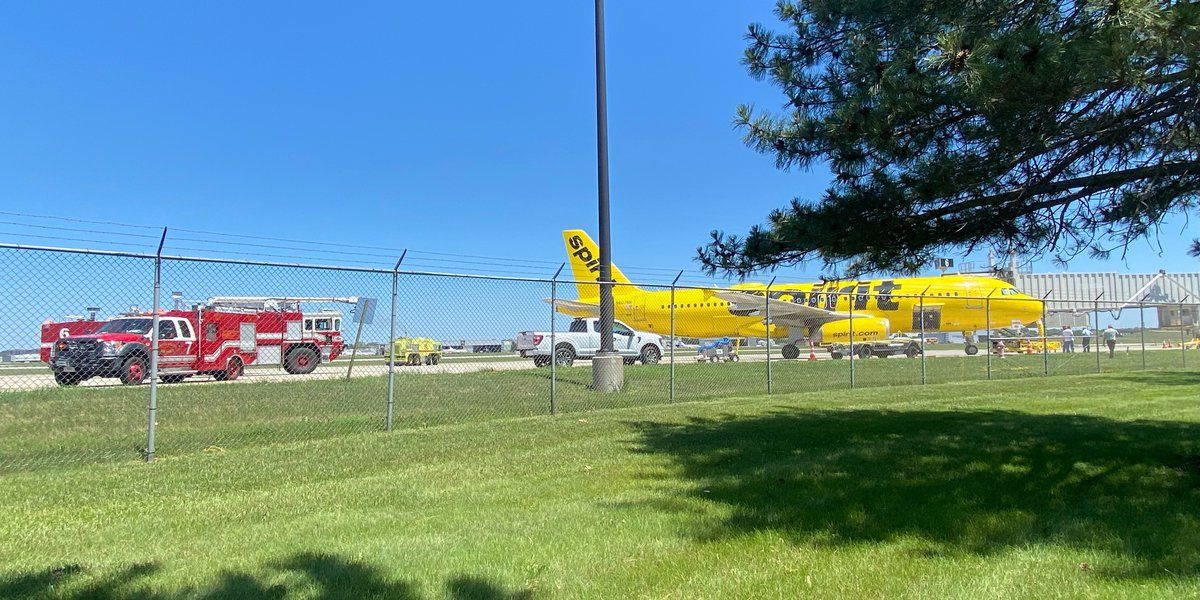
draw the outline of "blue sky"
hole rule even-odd
[[[372,255],[326,254],[327,260],[380,261],[399,248],[530,260],[517,268],[459,264],[433,254],[409,256],[413,267],[443,270],[493,268],[522,275],[549,273],[562,258],[561,228],[595,229],[595,166],[591,3],[519,0],[502,3],[465,0],[457,3],[371,2],[340,4],[297,2],[116,3],[7,3],[0,11],[0,178],[0,210],[268,237],[309,239],[379,248]],[[747,23],[771,20],[772,1],[612,2],[608,5],[610,126],[615,261],[634,277],[694,268],[694,250],[714,227],[741,233],[793,196],[817,197],[828,178],[825,171],[780,173],[770,160],[747,149],[730,123],[736,104],[749,101],[768,108],[780,103],[777,91],[750,78],[739,63]],[[0,215],[0,240],[58,245],[150,244],[150,230],[126,229],[127,237],[29,227],[30,223],[90,230],[92,226]],[[1076,260],[1070,270],[1197,270],[1185,250],[1192,235],[1180,218],[1163,230],[1161,255],[1147,243],[1125,262]],[[192,240],[167,244],[180,254],[286,254],[290,251],[220,244],[243,239],[191,234]],[[787,270],[799,276],[818,274],[814,266]]]

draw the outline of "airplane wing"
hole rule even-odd
[[[811,306],[767,298],[763,296],[732,290],[717,290],[713,293],[718,297],[731,303],[730,311],[746,312],[752,315],[766,317],[766,305],[770,304],[771,321],[786,324],[801,324],[805,326],[817,326],[824,323],[849,318],[849,313],[831,311]]]
[[[599,309],[598,304],[560,298],[555,300],[548,298],[542,300],[552,304],[556,311],[572,316],[581,317],[599,317]]]

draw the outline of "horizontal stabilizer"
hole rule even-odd
[[[553,300],[549,298],[542,299],[548,303],[552,303],[556,311],[565,314],[578,317],[595,317],[599,316],[599,308],[598,304],[572,300],[561,299]]]

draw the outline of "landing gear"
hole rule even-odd
[[[972,356],[977,355],[979,351],[978,346],[973,343],[968,342],[964,349],[967,356]]]
[[[799,348],[794,343],[788,343],[782,347],[781,352],[782,357],[789,360],[798,358],[800,354]]]

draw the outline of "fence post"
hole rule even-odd
[[[1042,297],[1042,313],[1040,327],[1040,331],[1043,350],[1044,376],[1049,376],[1050,372],[1049,367],[1049,362],[1048,341],[1046,333],[1047,329],[1047,318],[1046,300],[1053,292],[1053,288]]]
[[[556,395],[556,333],[557,289],[557,279],[565,266],[565,262],[560,265],[551,280],[550,341],[551,356],[550,361],[550,413],[552,417],[557,414]]]
[[[928,290],[931,286],[927,286],[921,293],[919,297],[919,318],[921,358],[921,381],[922,385],[927,385],[926,347],[926,334],[925,330],[926,316],[924,308],[924,298]]]
[[[850,364],[850,387],[853,391],[855,387],[855,364],[856,354],[854,344],[854,303],[851,298],[849,309],[849,340],[848,353],[847,357]],[[835,310],[836,308],[836,301],[838,297],[835,291]]]
[[[1141,354],[1142,370],[1146,370],[1147,366],[1146,355],[1145,328],[1145,318],[1144,314],[1145,306],[1144,300],[1149,297],[1149,293],[1139,301],[1140,333]],[[1096,334],[1097,341],[1099,341],[1099,330]]]
[[[777,277],[776,275],[767,285],[765,289],[765,317],[764,322],[766,334],[766,389],[769,396],[772,392],[771,339],[771,321],[770,316],[771,294],[771,289]]]
[[[675,396],[675,349],[676,343],[675,320],[676,286],[678,281],[684,272],[681,270],[674,279],[671,284],[670,293],[669,317],[670,337],[669,360],[669,402],[674,402]]]
[[[150,380],[148,416],[148,435],[146,455],[146,462],[151,462],[155,459],[158,367],[159,343],[160,339],[159,332],[160,321],[159,308],[161,281],[161,261],[162,251],[167,233],[167,229],[164,226],[154,261],[154,271],[152,301],[152,330],[151,335]]]
[[[1179,317],[1181,340],[1181,364],[1182,368],[1186,368],[1186,334],[1183,316],[1183,310],[1184,302],[1191,296],[1186,294],[1179,304]]]
[[[993,343],[991,335],[992,333],[992,325],[990,317],[990,299],[997,289],[992,289],[985,298],[985,319],[987,334],[987,344],[985,348],[987,364],[987,379],[992,380],[992,353]]]
[[[395,333],[398,291],[398,278],[400,266],[406,255],[406,248],[402,253],[393,270],[392,277],[392,287],[388,344],[389,352],[387,396],[385,427],[387,432],[391,432],[393,428],[394,386],[395,362],[395,345],[396,337]]]
[[[1099,326],[1100,322],[1099,315],[1099,301],[1104,295],[1103,290],[1094,300],[1094,320],[1096,331],[1099,331]],[[1100,356],[1100,352],[1096,352],[1096,372],[1101,374],[1102,370]]]

